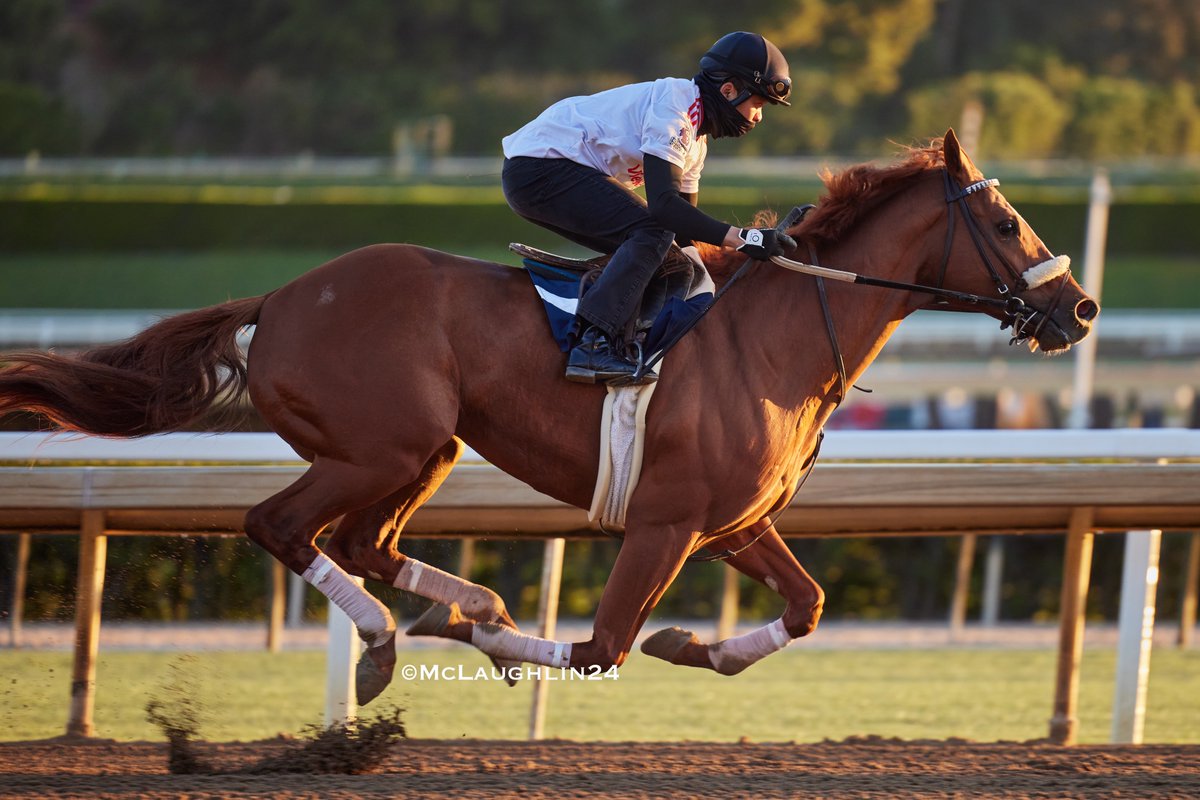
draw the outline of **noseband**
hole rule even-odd
[[[947,169],[942,171],[947,206],[957,205],[973,243],[1003,302],[1004,314],[1000,330],[1012,327],[1013,333],[1010,344],[1017,344],[1038,336],[1048,321],[1066,335],[1052,318],[1059,305],[1070,276],[1070,259],[1066,256],[1056,256],[1020,272],[1014,267],[990,236],[985,235],[978,221],[966,201],[968,196],[978,191],[1000,185],[996,178],[979,180],[960,189]],[[1034,289],[1057,278],[1062,278],[1049,308],[1045,311],[1040,311],[1028,305],[1010,288],[993,263],[988,250],[1007,272],[1018,292]],[[942,290],[951,253],[955,229],[956,216],[953,208],[949,208],[947,230],[943,257],[938,273],[937,289]],[[939,306],[947,303],[946,296],[939,292]]]

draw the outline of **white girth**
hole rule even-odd
[[[606,530],[624,531],[627,506],[639,479],[642,463],[646,418],[649,402],[658,382],[637,386],[608,387],[601,420],[599,469],[589,516],[590,521],[599,520]]]
[[[600,455],[597,479],[589,515],[589,521],[599,520],[606,530],[623,532],[628,504],[639,479],[642,464],[647,410],[657,382],[638,386],[608,387],[602,414],[600,430]],[[715,293],[715,286],[695,247],[690,245],[681,249],[695,263],[696,275],[685,299],[690,299],[704,293]],[[665,358],[660,358],[657,364],[659,374],[663,374]]]

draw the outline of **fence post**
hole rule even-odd
[[[999,535],[989,537],[985,561],[985,574],[983,594],[981,619],[984,627],[994,627],[999,623],[1002,586],[1002,578],[1004,555],[1004,538]]]
[[[728,563],[722,562],[723,573],[719,615],[717,625],[715,641],[720,642],[732,637],[736,630],[739,614],[739,572]]]
[[[1087,221],[1082,287],[1092,298],[1099,302],[1102,289],[1109,210],[1112,195],[1111,186],[1107,172],[1098,168],[1093,174],[1090,190],[1090,199]],[[1097,334],[1093,333],[1076,346],[1072,401],[1068,426],[1076,429],[1089,427],[1089,406],[1093,390],[1097,341]]]
[[[1118,652],[1112,719],[1111,742],[1115,744],[1140,744],[1143,738],[1145,707],[1153,633],[1159,570],[1161,530],[1129,531],[1126,536],[1119,617]]]
[[[287,628],[299,628],[303,621],[307,583],[300,574],[289,571],[288,584],[287,617]]]
[[[459,559],[457,575],[465,580],[470,581],[470,577],[473,569],[475,550],[475,539],[465,537],[460,541]]]
[[[1064,576],[1061,596],[1059,648],[1056,675],[1053,715],[1050,722],[1049,739],[1058,744],[1075,744],[1078,720],[1076,715],[1079,685],[1079,669],[1082,653],[1085,614],[1092,556],[1094,510],[1089,507],[1072,509],[1067,537],[1064,562]]]
[[[355,687],[355,668],[361,649],[356,627],[347,614],[334,603],[328,602],[328,634],[326,700],[324,722],[326,727],[347,722],[355,718],[357,709]],[[362,578],[351,578],[361,586]]]
[[[31,545],[31,534],[22,532],[18,535],[9,620],[10,638],[9,645],[13,648],[21,648],[23,641],[22,626],[29,557]]]
[[[960,547],[956,564],[955,583],[952,597],[950,615],[950,641],[957,641],[961,639],[965,625],[971,574],[977,542],[977,534],[967,534],[960,537]]]
[[[539,597],[539,637],[545,639],[556,639],[557,616],[565,542],[564,538],[554,538],[546,541],[544,549],[541,589]],[[548,697],[549,683],[540,677],[534,679],[530,719],[529,739],[536,740],[543,738],[545,716]]]
[[[101,604],[105,574],[106,543],[104,511],[88,509],[82,512],[75,617],[75,638],[69,718],[66,732],[68,736],[88,737],[92,735],[98,649],[101,615]]]
[[[281,650],[286,601],[286,567],[276,559],[270,558],[268,563],[271,585],[268,613],[267,650],[272,653],[277,653]]]
[[[1177,639],[1177,643],[1180,648],[1189,648],[1192,643],[1197,614],[1197,594],[1200,581],[1200,532],[1193,532],[1190,537],[1190,544],[1185,575],[1180,615],[1180,626]]]

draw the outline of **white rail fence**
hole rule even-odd
[[[836,432],[829,434],[818,469],[777,525],[784,536],[956,535],[973,544],[976,533],[1066,532],[1066,545],[1056,689],[1050,735],[1063,744],[1075,741],[1079,670],[1092,539],[1100,531],[1128,531],[1120,617],[1118,674],[1114,690],[1113,741],[1140,742],[1154,617],[1159,541],[1163,529],[1200,530],[1200,431],[1131,429],[1102,431]],[[237,532],[246,509],[296,479],[304,467],[295,454],[273,434],[171,434],[130,441],[20,433],[0,435],[0,478],[0,531],[19,532],[26,545],[29,533],[70,533],[80,536],[74,675],[68,733],[91,735],[106,540],[111,535]],[[467,537],[483,533],[546,539],[548,560],[543,579],[543,598],[551,597],[560,575],[562,539],[597,536],[582,512],[536,492],[469,453],[438,493],[411,521],[408,530],[419,536]],[[359,645],[347,618],[331,610],[327,694],[327,722],[353,715],[352,669]],[[1182,631],[1194,625],[1196,575],[1189,574]],[[547,687],[536,687],[530,735],[539,735]],[[556,617],[555,602],[543,602],[540,626],[552,630]],[[282,606],[272,603],[272,622],[282,622]]]

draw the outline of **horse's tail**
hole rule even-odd
[[[98,435],[133,437],[181,429],[201,418],[224,395],[232,403],[245,393],[247,386],[246,362],[235,338],[240,328],[256,323],[266,296],[237,300],[167,318],[127,340],[87,351],[73,358],[49,353],[23,353],[1,358],[5,363],[0,369],[0,413],[23,410],[43,415],[58,427]]]

